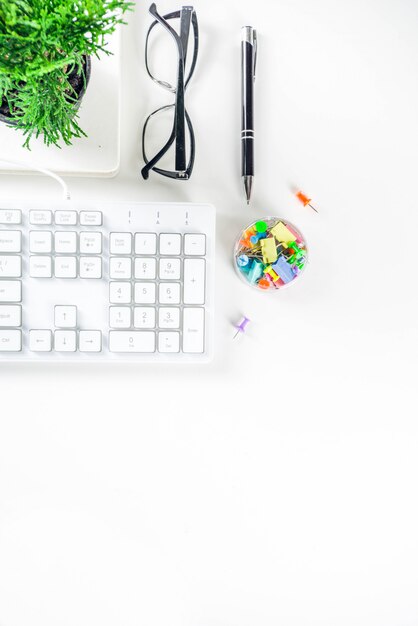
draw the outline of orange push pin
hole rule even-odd
[[[318,213],[317,209],[311,204],[311,199],[300,191],[298,191],[297,193],[296,191],[296,196],[301,203],[304,205],[302,206],[308,206]]]

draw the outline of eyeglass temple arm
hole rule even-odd
[[[151,169],[169,178],[182,179],[187,180],[190,176],[193,169],[195,158],[195,137],[191,120],[186,109],[185,111],[185,115],[190,134],[190,143],[191,151],[190,160],[185,173],[185,176],[179,176],[179,172],[172,172],[159,168],[155,167],[156,163],[162,158],[174,141],[175,136],[174,127],[170,137],[167,143],[157,155],[142,168],[141,173],[144,179],[149,179],[149,173]],[[145,147],[145,137],[146,127],[150,118],[155,114],[162,110],[166,109],[168,107],[162,107],[150,115],[146,122],[143,130],[142,145],[144,159],[146,162]]]
[[[185,171],[186,167],[185,140],[185,109],[184,86],[184,67],[180,59],[179,63],[178,78],[178,84],[176,94],[174,130],[176,140],[175,153],[175,169],[178,171]]]
[[[196,13],[193,9],[191,17],[191,23],[193,28],[194,46],[193,57],[188,76],[185,82],[185,90],[193,75],[197,60],[199,48],[199,28]],[[145,62],[146,70],[151,79],[163,87],[175,92],[175,90],[170,84],[165,81],[160,81],[154,77],[149,67],[147,50],[148,48],[148,41],[152,30],[159,22],[155,19],[150,26],[146,38],[146,45]],[[177,11],[164,15],[162,19],[167,20],[181,17],[181,11]],[[183,45],[183,49],[186,48],[186,58],[187,56],[188,46]]]
[[[184,73],[188,39],[193,9],[190,5],[182,8],[181,13],[180,37],[170,25],[158,12],[154,2],[149,9],[150,14],[165,27],[175,40],[179,53],[179,58],[177,82],[175,110],[175,118],[173,130],[176,142],[175,153],[175,169],[180,172],[185,171],[186,167],[185,140],[185,115],[184,92]]]
[[[185,135],[185,98],[184,94],[185,86],[185,72],[187,51],[191,20],[193,11],[193,7],[189,6],[183,6],[181,10],[180,27],[180,34],[181,48],[183,52],[183,58],[179,60],[178,82],[176,96],[175,118],[176,130],[175,169],[180,172],[185,172],[187,167],[186,160]]]
[[[183,6],[181,10],[180,19],[180,38],[182,46],[184,67],[186,67],[186,61],[187,57],[190,28],[192,18],[193,10],[193,6]]]
[[[176,130],[174,124],[170,137],[164,147],[142,168],[141,173],[144,179],[149,179],[149,173],[160,160],[166,153],[174,142],[176,135]],[[144,137],[143,139],[143,146],[144,144]],[[145,133],[145,127],[144,130]]]
[[[181,39],[177,33],[165,19],[158,13],[157,8],[155,3],[152,3],[149,8],[149,12],[163,27],[167,29],[169,33],[173,36],[178,46],[182,56],[183,56],[183,51]]]

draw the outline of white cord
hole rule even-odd
[[[34,170],[50,177],[56,180],[62,187],[64,195],[64,200],[70,200],[71,198],[68,186],[65,182],[62,177],[51,171],[47,169],[37,167],[32,165],[28,165],[22,162],[18,162],[13,160],[5,159],[0,158],[1,162],[25,168],[29,170]]]

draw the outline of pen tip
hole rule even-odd
[[[243,177],[244,181],[244,185],[245,193],[247,201],[247,205],[249,205],[251,197],[252,188],[253,178],[252,176],[245,176]]]

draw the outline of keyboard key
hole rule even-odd
[[[160,307],[159,310],[159,328],[167,328],[176,329],[180,327],[180,309],[176,307]]]
[[[102,335],[101,331],[95,330],[81,330],[79,333],[79,348],[80,352],[84,352],[95,353],[101,352],[102,348]]]
[[[159,238],[159,250],[161,255],[180,255],[181,251],[181,234],[161,234]]]
[[[21,224],[22,219],[22,215],[20,210],[5,209],[0,209],[0,224],[9,224],[16,225]]]
[[[110,233],[110,254],[131,254],[132,250],[132,237],[131,233]]]
[[[159,283],[159,302],[162,304],[180,304],[180,283]]]
[[[77,307],[73,305],[56,305],[54,310],[54,314],[55,326],[58,328],[75,328],[77,325]]]
[[[22,320],[22,309],[20,305],[0,305],[0,327],[17,327],[21,326]]]
[[[204,256],[206,252],[206,236],[203,234],[185,234],[184,239],[184,254],[190,256]]]
[[[0,302],[16,303],[21,302],[22,296],[22,285],[21,281],[8,280],[6,281],[0,280]]]
[[[0,257],[0,278],[20,278],[22,273],[22,262],[20,256],[5,255]]]
[[[49,210],[31,210],[29,216],[30,224],[35,225],[52,225],[52,212]]]
[[[69,232],[65,231],[55,231],[55,253],[74,254],[77,252],[77,233],[72,231]]]
[[[161,353],[178,353],[180,349],[180,332],[160,332],[158,336],[158,351]]]
[[[205,259],[184,259],[184,304],[204,304],[205,300]]]
[[[80,225],[85,226],[101,226],[103,222],[102,213],[98,211],[80,211]]]
[[[136,282],[134,289],[134,297],[135,303],[140,304],[154,304],[156,300],[156,287],[155,283],[150,283]]]
[[[143,257],[135,259],[135,279],[156,279],[156,258],[148,258]]]
[[[20,352],[22,348],[22,334],[20,330],[0,330],[0,352]]]
[[[143,328],[150,329],[155,328],[156,315],[155,308],[151,307],[134,307],[134,324],[135,328]]]
[[[179,280],[181,271],[181,263],[180,259],[170,258],[160,259],[159,266],[159,277],[164,280]]]
[[[55,278],[76,278],[77,274],[77,261],[76,257],[55,257]]]
[[[29,347],[30,351],[35,352],[50,352],[52,349],[52,334],[51,330],[29,330]]]
[[[109,265],[109,273],[111,279],[131,279],[132,275],[132,262],[130,258],[124,257],[111,257]]]
[[[151,331],[109,331],[109,349],[111,352],[132,353],[150,353],[155,352],[155,333]]]
[[[204,328],[205,312],[203,308],[189,308],[187,307],[183,309],[183,352],[188,353],[204,353]]]
[[[56,210],[55,213],[55,224],[65,226],[73,226],[77,224],[77,212],[72,210]]]
[[[29,271],[30,277],[37,278],[52,278],[52,261],[51,257],[47,256],[31,256],[29,263]]]
[[[52,249],[52,232],[48,231],[31,231],[29,235],[29,249],[31,253],[41,253],[45,254],[51,253]]]
[[[55,350],[59,352],[75,352],[77,348],[77,335],[76,331],[72,330],[56,330],[54,336],[55,337],[54,344]]]
[[[124,282],[111,282],[109,288],[109,299],[110,303],[115,304],[130,304],[132,299],[131,288],[131,284]]]
[[[135,254],[142,255],[155,255],[157,247],[157,237],[155,233],[135,233]]]
[[[80,232],[80,253],[85,254],[102,254],[102,233],[96,232]]]
[[[21,242],[22,238],[21,231],[0,230],[0,253],[8,253],[12,252],[21,253]]]
[[[131,309],[128,307],[124,307],[112,306],[109,310],[109,327],[117,329],[125,329],[131,327]]]
[[[101,257],[80,257],[80,278],[94,279],[98,279],[102,278],[102,261]]]

